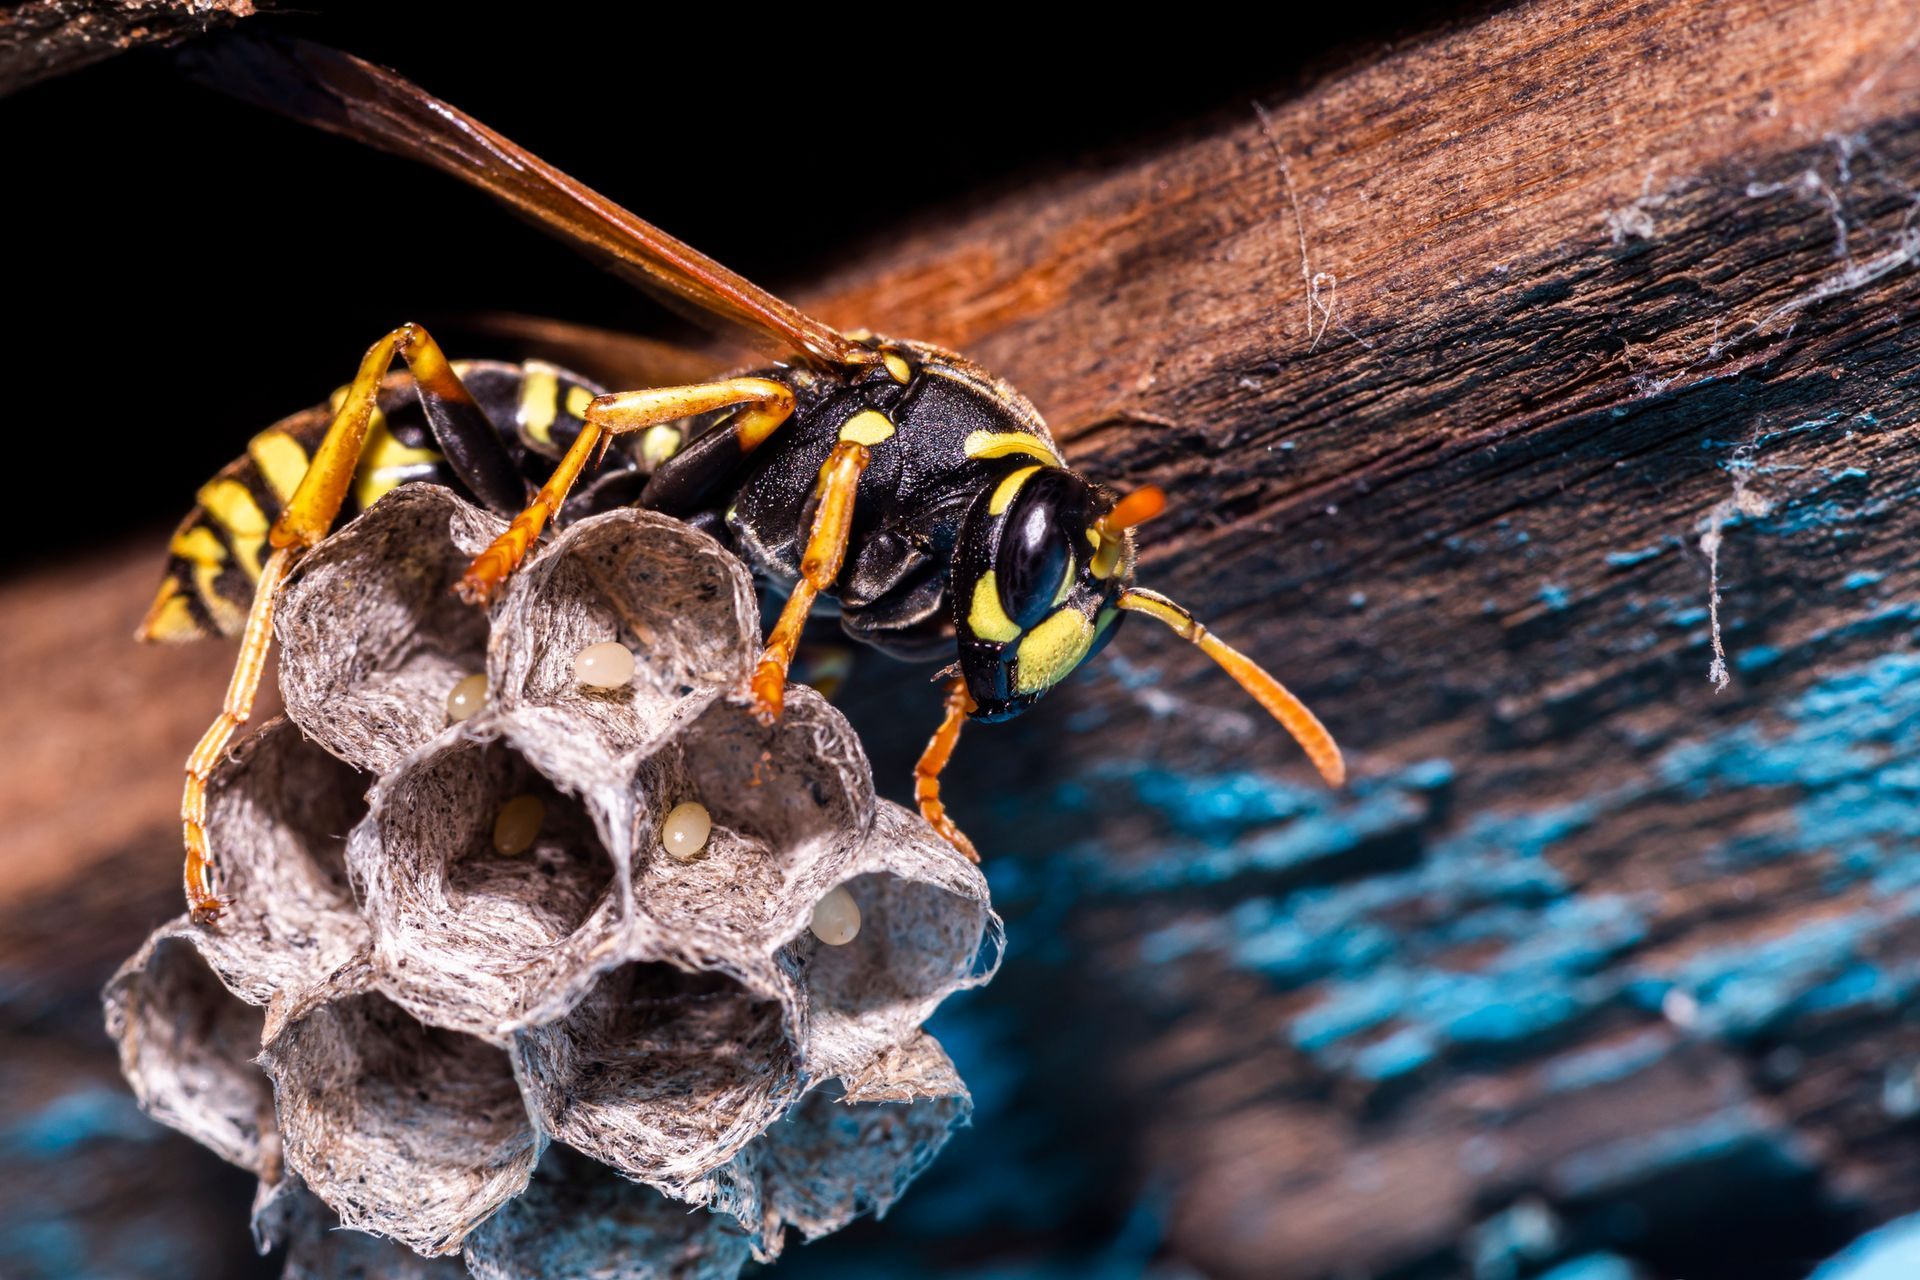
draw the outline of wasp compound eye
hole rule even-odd
[[[1039,622],[1064,593],[1074,569],[1071,530],[1085,526],[1086,487],[1065,471],[1049,469],[1037,474],[1023,486],[1010,508],[995,558],[995,573],[1006,614],[1023,631]]]

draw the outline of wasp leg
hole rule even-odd
[[[558,511],[594,452],[613,436],[736,406],[744,406],[727,429],[749,451],[789,419],[794,406],[793,392],[781,383],[759,378],[737,378],[706,384],[617,393],[596,398],[588,407],[581,431],[534,498],[499,537],[472,562],[455,589],[469,603],[485,603],[521,562],[549,519]]]
[[[803,556],[800,575],[770,635],[749,684],[756,713],[765,724],[779,719],[783,708],[786,676],[816,596],[834,582],[844,562],[854,514],[854,500],[860,478],[871,458],[868,447],[855,441],[838,441],[821,469],[815,517]]]
[[[382,380],[396,355],[404,359],[415,379],[415,388],[437,445],[463,483],[488,506],[504,511],[515,510],[524,499],[525,485],[500,438],[433,338],[421,326],[409,323],[390,331],[368,349],[299,485],[272,530],[272,546],[315,546],[329,531],[357,470]]]
[[[241,647],[220,714],[209,727],[186,762],[181,811],[185,852],[184,883],[192,918],[203,925],[217,919],[224,905],[212,892],[212,862],[206,830],[207,780],[236,732],[247,723],[264,670],[272,632],[272,617],[281,587],[300,557],[329,533],[353,481],[382,381],[396,353],[408,361],[432,423],[449,423],[447,437],[472,442],[469,456],[480,456],[477,438],[468,429],[480,411],[427,331],[410,323],[390,332],[370,347],[294,492],[267,535],[274,549],[262,566],[242,634]]]
[[[980,859],[970,840],[960,831],[947,814],[940,796],[939,776],[949,762],[958,741],[965,717],[976,708],[963,679],[955,678],[947,686],[944,717],[915,766],[915,799],[923,818],[946,840],[970,860],[977,863]]]
[[[297,548],[284,547],[274,550],[265,561],[243,632],[240,651],[220,712],[186,761],[181,813],[185,849],[184,886],[191,913],[195,923],[207,924],[218,918],[225,905],[213,894],[211,882],[212,863],[205,826],[207,807],[207,781],[234,734],[248,721],[266,662],[272,631],[272,616],[278,592],[299,553]]]

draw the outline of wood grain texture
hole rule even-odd
[[[968,1079],[1003,1077],[963,1138],[885,1225],[798,1253],[792,1274],[881,1256],[902,1274],[975,1263],[1161,1262],[1213,1277],[1517,1280],[1599,1254],[1650,1280],[1792,1280],[1863,1225],[1920,1208],[1920,904],[1913,900],[1920,706],[1914,468],[1920,400],[1914,269],[1920,258],[1920,10],[1905,0],[1721,3],[1517,5],[1337,75],[1291,99],[1237,105],[1180,133],[1003,191],[882,243],[801,299],[831,321],[955,345],[1020,385],[1056,424],[1076,464],[1114,484],[1161,483],[1176,507],[1143,532],[1143,575],[1270,666],[1311,702],[1351,752],[1358,781],[1336,798],[1197,656],[1135,621],[1097,665],[1016,725],[968,731],[947,794],[982,850],[1014,943],[1003,978],[940,1030]],[[6,972],[78,1000],[89,956],[131,950],[141,907],[94,909],[111,939],[29,928],[90,865],[118,869],[109,897],[154,909],[176,875],[169,832],[176,762],[217,700],[219,654],[96,649],[137,615],[155,567],[132,548],[83,572],[9,587],[10,716],[53,725],[60,761],[98,752],[107,775],[18,759],[7,808],[32,820],[0,853]],[[939,707],[917,676],[864,669],[849,704],[896,796]],[[127,665],[128,687],[107,698],[62,673],[77,654]],[[1715,690],[1709,607],[1716,572],[1731,685]]]
[[[1075,1132],[1098,1133],[1100,1110],[1134,1117],[1147,1138],[1109,1150],[1165,1198],[1166,1252],[1216,1276],[1522,1275],[1588,1251],[1611,1251],[1655,1276],[1795,1276],[1861,1222],[1920,1206],[1910,1122],[1913,835],[1913,532],[1920,33],[1911,3],[1523,5],[1269,108],[1271,140],[1250,107],[1153,149],[1073,172],[902,237],[812,298],[829,317],[953,343],[1015,380],[1059,424],[1075,462],[1113,482],[1163,484],[1176,508],[1143,534],[1143,580],[1188,603],[1302,691],[1357,758],[1354,797],[1324,806],[1282,739],[1246,717],[1233,689],[1168,640],[1131,626],[1104,671],[1044,717],[1053,754],[985,765],[995,806],[955,807],[983,846],[1072,867],[1007,892],[1014,927],[1061,933],[1029,963],[1061,965],[1085,1011],[1063,1028],[1051,1003],[1027,1025],[1115,1065]],[[1709,682],[1711,569],[1701,541],[1714,533],[1731,688]],[[1009,788],[1052,795],[1056,820],[999,802]],[[961,748],[963,763],[994,751],[979,733]]]
[[[0,7],[0,96],[143,45],[177,43],[256,12],[252,0],[20,0]]]

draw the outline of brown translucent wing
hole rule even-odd
[[[548,361],[604,387],[625,389],[684,385],[710,380],[741,353],[696,349],[641,336],[546,317],[500,312],[458,315],[433,324],[435,331],[472,339],[485,339],[522,357]]]
[[[815,360],[842,365],[869,364],[879,356],[636,216],[397,74],[338,51],[304,42],[234,36],[194,49],[185,61],[196,78],[222,90],[318,127],[438,168],[490,193],[519,213],[599,257],[635,281]]]

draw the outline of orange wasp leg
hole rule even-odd
[[[532,501],[469,566],[455,590],[468,603],[486,603],[524,559],[548,521],[557,513],[598,447],[603,449],[611,437],[735,406],[744,406],[722,430],[731,434],[743,453],[749,453],[789,419],[794,407],[793,393],[785,385],[768,379],[745,377],[704,384],[616,393],[597,398],[588,406],[581,431]]]
[[[207,781],[235,733],[249,720],[258,687],[264,672],[272,633],[272,616],[277,594],[299,552],[286,546],[273,551],[265,561],[242,635],[241,649],[220,712],[186,760],[181,812],[185,850],[184,885],[190,910],[195,923],[208,924],[218,918],[225,905],[214,895],[211,882],[212,862],[205,826],[207,811]]]
[[[939,776],[950,761],[966,716],[976,708],[963,679],[955,678],[947,686],[943,720],[915,765],[915,799],[923,818],[946,840],[970,860],[977,863],[979,857],[972,843],[951,820],[940,797]]]
[[[871,457],[868,447],[852,439],[838,441],[821,469],[815,515],[801,565],[801,574],[768,638],[749,685],[756,715],[765,723],[776,722],[783,710],[785,681],[806,620],[817,596],[835,581],[843,564],[851,531],[856,490]]]
[[[221,711],[186,761],[181,810],[185,854],[184,881],[189,908],[196,923],[216,921],[224,906],[212,889],[213,864],[206,829],[208,779],[237,731],[248,722],[265,668],[278,594],[299,558],[328,534],[351,488],[382,381],[395,355],[404,357],[424,392],[450,402],[472,403],[441,350],[423,328],[408,323],[388,333],[370,347],[288,504],[268,533],[274,550],[263,565],[242,634],[240,650]]]

